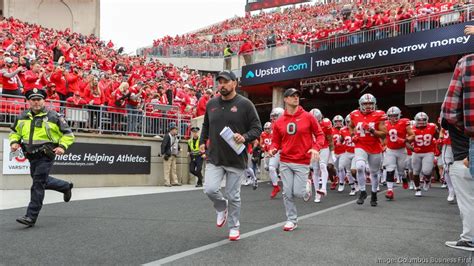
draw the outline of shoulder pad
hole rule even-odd
[[[376,110],[374,113],[374,117],[375,116],[379,118],[380,118],[381,121],[386,120],[387,120],[387,117],[384,111],[380,110]]]
[[[401,118],[399,123],[404,124],[402,125],[409,126],[410,124],[410,120],[406,118]]]
[[[360,114],[360,111],[359,110],[355,110],[351,112],[350,115],[352,116],[353,115]]]

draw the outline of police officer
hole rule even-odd
[[[31,188],[31,198],[25,216],[17,218],[16,221],[29,227],[34,226],[37,219],[43,203],[45,188],[64,193],[64,201],[67,202],[71,199],[73,184],[59,179],[54,178],[49,175],[55,156],[64,154],[65,150],[73,144],[74,138],[72,131],[61,114],[45,108],[46,91],[35,88],[26,93],[26,97],[28,101],[30,108],[19,115],[11,128],[12,130],[9,137],[10,142],[11,152],[15,152],[21,147],[25,155],[29,160],[30,164],[30,173],[33,180]]]
[[[231,49],[230,45],[228,43],[225,49],[224,48],[224,53],[225,69],[227,70],[231,70],[232,58],[232,57],[234,53]]]
[[[202,187],[202,183],[203,177],[201,172],[203,163],[203,157],[204,155],[200,152],[199,145],[200,136],[199,135],[200,128],[198,127],[192,127],[191,129],[192,135],[192,139],[191,137],[188,141],[188,153],[190,157],[189,169],[190,173],[196,176],[198,180],[197,179],[196,187]]]

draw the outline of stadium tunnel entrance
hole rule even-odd
[[[268,83],[251,86],[240,87],[240,91],[250,99],[255,105],[263,123],[269,120],[269,115],[273,107],[283,106],[283,100],[282,95],[285,89],[293,87],[299,89],[302,93],[300,104],[307,112],[313,108],[319,108],[325,117],[332,119],[336,114],[344,117],[352,111],[358,108],[358,99],[365,93],[372,93],[377,98],[377,108],[385,111],[392,106],[400,107],[403,116],[412,120],[416,113],[422,111],[428,114],[431,122],[436,122],[440,112],[440,108],[456,63],[461,55],[446,57],[420,61],[402,65],[379,68],[367,69],[355,72],[334,74],[325,76],[318,76],[305,79],[298,79]]]

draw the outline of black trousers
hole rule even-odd
[[[199,155],[191,155],[190,159],[189,167],[190,173],[196,176],[198,180],[197,183],[198,184],[202,185],[203,176],[202,175],[201,170],[202,172],[203,158]]]
[[[48,176],[54,161],[45,156],[44,156],[30,160],[30,172],[33,183],[30,190],[31,196],[26,215],[35,221],[37,218],[42,207],[46,188],[47,189],[53,190],[64,193],[69,190],[69,183],[65,181]]]

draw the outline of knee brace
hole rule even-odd
[[[394,177],[395,171],[387,171],[386,174],[386,181],[389,182],[394,182]]]

